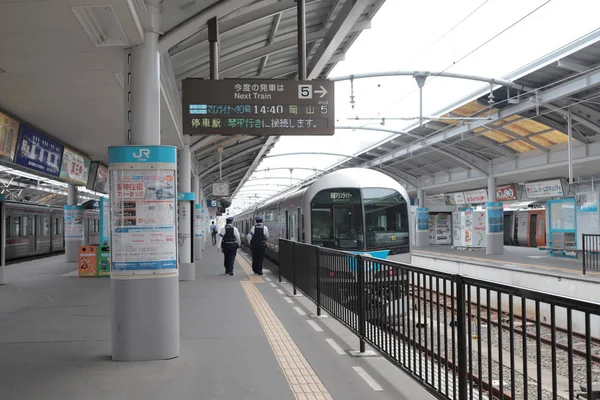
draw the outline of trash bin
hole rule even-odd
[[[110,276],[110,246],[100,246],[98,254],[98,269],[97,276]]]
[[[97,260],[98,246],[79,246],[79,259],[78,268],[80,277],[86,277],[97,276]]]

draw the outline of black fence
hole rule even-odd
[[[600,381],[600,304],[578,300],[537,291],[443,273],[405,264],[280,239],[280,275],[316,303],[318,315],[324,309],[356,334],[363,353],[367,342],[383,356],[406,372],[439,399],[555,399],[596,398],[593,389]]]
[[[582,234],[582,248],[583,270],[583,274],[585,274],[587,270],[600,270],[600,234]]]

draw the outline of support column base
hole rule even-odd
[[[429,247],[429,231],[426,231],[422,232],[417,232],[416,235],[416,244],[415,242],[416,247]]]
[[[355,350],[347,352],[353,357],[375,357],[379,356],[377,353],[371,350],[365,350],[365,352],[361,352],[358,350]]]
[[[180,270],[179,271],[179,281],[193,281],[196,279],[195,275],[195,263],[180,263],[179,266]]]
[[[174,274],[164,277],[117,279],[111,276],[111,356],[113,361],[136,361],[165,360],[179,357],[180,353],[179,289],[178,276]]]
[[[65,241],[65,262],[70,263],[75,262],[75,263],[79,261],[79,247],[83,245],[84,244],[83,240],[81,241],[73,241],[69,240],[71,241]]]
[[[203,256],[203,243],[202,239],[195,239],[194,246],[195,251],[193,252],[195,253],[194,258],[196,260],[202,260]]]
[[[503,235],[491,235],[487,234],[486,237],[486,255],[502,255],[504,252],[504,239]]]

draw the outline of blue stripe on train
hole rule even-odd
[[[352,252],[352,253],[357,254],[367,254],[375,258],[384,259],[386,259],[389,254],[390,250],[381,250],[379,251],[356,252]],[[355,271],[356,269],[356,263],[355,259],[348,257],[347,256],[347,260],[351,271]],[[376,271],[381,269],[380,264],[376,263],[372,263],[373,268],[372,269]]]

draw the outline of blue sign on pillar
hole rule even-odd
[[[429,209],[427,208],[418,208],[416,209],[417,219],[417,231],[421,231],[422,232],[426,231],[429,232]]]
[[[504,224],[503,219],[503,206],[501,202],[486,202],[487,218],[487,233],[502,233]]]
[[[111,277],[118,275],[150,275],[177,273],[177,233],[176,148],[171,146],[120,146],[109,148],[111,216]]]
[[[100,213],[99,217],[100,221],[100,228],[99,226],[100,234],[100,246],[110,246],[110,206],[109,199],[103,196],[99,201],[100,209]]]

